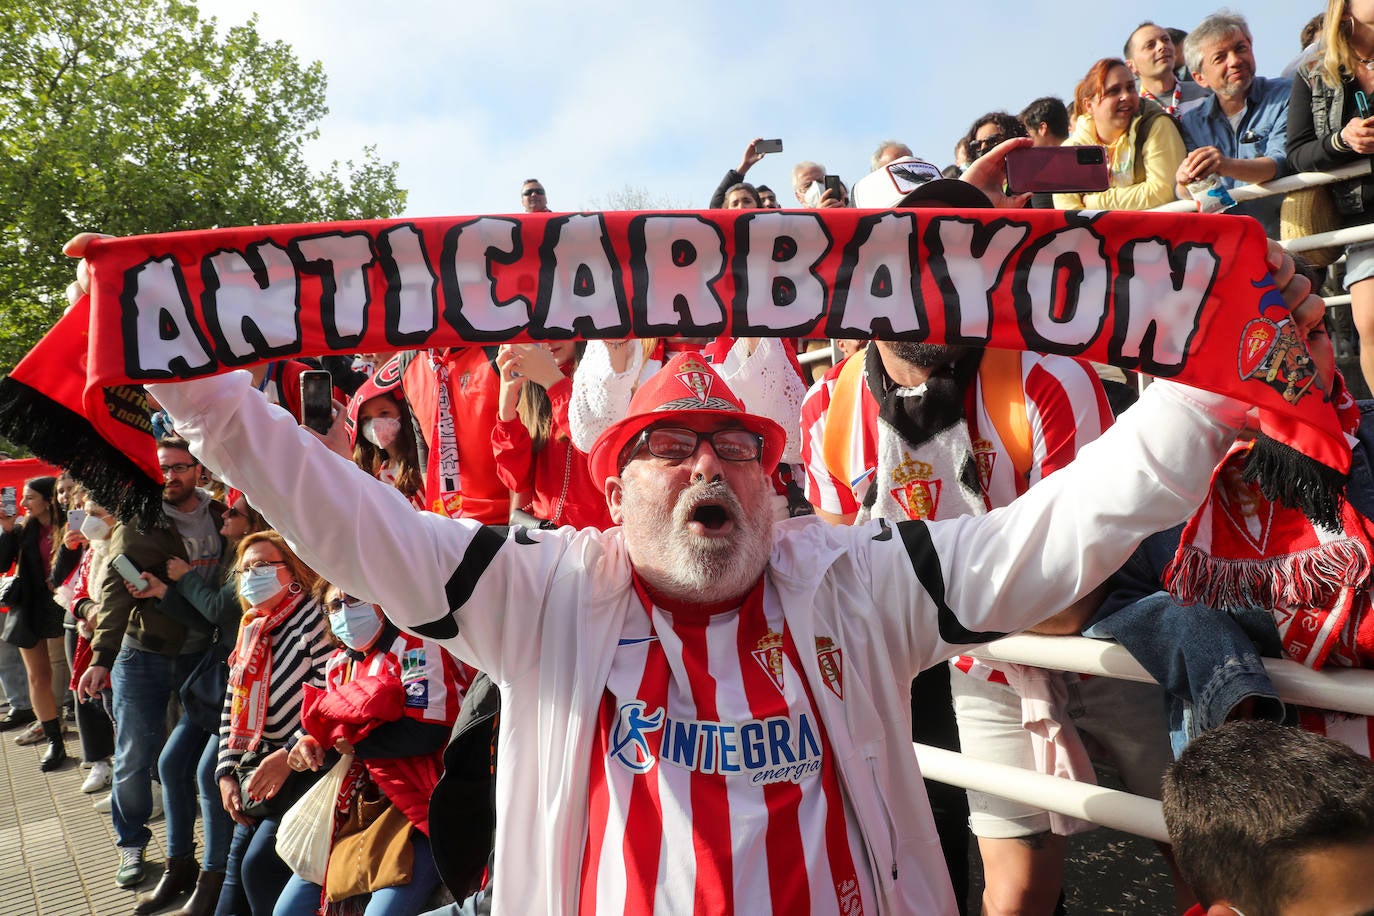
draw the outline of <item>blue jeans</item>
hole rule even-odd
[[[112,705],[116,727],[113,772],[112,819],[118,847],[145,847],[152,837],[146,825],[152,810],[151,775],[163,743],[168,702],[173,692],[188,676],[198,658],[195,654],[173,657],[126,647],[121,648],[111,669]]]
[[[1281,655],[1275,627],[1267,610],[1248,609],[1229,613],[1198,605],[1183,608],[1161,589],[1162,571],[1177,549],[1182,526],[1147,537],[1129,561],[1108,581],[1109,591],[1084,635],[1092,638],[1115,638],[1165,690],[1171,745],[1175,756],[1196,736],[1221,724],[1243,699],[1255,699],[1255,717],[1283,721],[1284,710],[1260,657]]]
[[[0,687],[13,710],[31,710],[26,670],[19,650],[9,643],[0,641]]]
[[[371,894],[364,911],[365,916],[414,916],[426,905],[440,881],[432,856],[428,839],[416,829],[411,840],[414,856],[414,867],[411,881],[403,885],[379,889]],[[272,916],[314,916],[319,909],[322,887],[293,875],[278,899]]]
[[[276,854],[275,839],[279,823],[279,818],[264,818],[251,828],[236,824],[227,862],[226,875],[214,916],[269,916],[292,873]]]
[[[158,762],[158,766],[163,792],[167,832],[167,856],[186,857],[194,853],[194,834],[195,808],[199,794],[205,841],[202,868],[207,871],[224,871],[234,824],[223,808],[214,772],[217,761],[218,736],[207,733],[184,716],[168,738]]]

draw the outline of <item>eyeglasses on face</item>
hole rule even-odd
[[[247,520],[248,514],[234,507],[229,507],[223,514],[223,518],[241,518]]]
[[[161,472],[165,477],[168,473],[177,474],[183,474],[199,466],[194,463],[177,463],[175,464],[160,465]]]
[[[258,560],[243,564],[238,570],[239,574],[247,574],[251,572],[273,567],[282,566],[286,565],[285,561],[277,561]]]
[[[347,607],[367,604],[371,603],[358,598],[345,594],[335,597],[325,602],[324,606],[327,612],[332,614],[341,612]]]
[[[721,460],[735,462],[755,461],[760,459],[763,441],[761,436],[749,430],[741,428],[729,428],[708,432],[700,432],[691,429],[674,427],[653,427],[640,434],[626,461],[633,459],[641,450],[647,450],[651,456],[670,461],[681,461],[693,456],[702,440],[710,442],[715,453]]]
[[[537,195],[544,195],[545,193],[544,189],[540,188],[529,188],[522,191],[522,196],[527,197]]]

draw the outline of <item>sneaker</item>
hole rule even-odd
[[[93,809],[97,812],[103,814],[107,814],[111,813],[112,807],[112,794],[107,794],[95,800],[93,804]]]
[[[93,794],[101,791],[111,786],[112,770],[110,763],[104,760],[99,760],[93,764],[81,787],[82,793]]]
[[[15,737],[15,743],[20,746],[31,746],[36,745],[46,740],[44,732],[41,723],[34,721],[29,724],[20,734]]]
[[[115,878],[118,885],[124,888],[131,888],[141,883],[144,877],[145,867],[144,859],[145,847],[119,847],[120,861]]]

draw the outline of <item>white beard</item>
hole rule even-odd
[[[652,588],[670,598],[707,604],[717,603],[744,594],[758,579],[767,564],[772,545],[773,519],[771,507],[764,502],[747,510],[733,490],[724,481],[695,483],[683,489],[673,505],[653,498],[642,485],[624,477],[622,509],[627,543],[638,570]],[[688,524],[695,509],[704,497],[721,502],[736,527],[729,537],[704,537],[694,534]]]

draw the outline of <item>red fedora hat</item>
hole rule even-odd
[[[770,419],[748,413],[740,400],[698,352],[685,352],[673,358],[640,387],[632,399],[627,416],[608,427],[596,440],[589,454],[589,469],[598,487],[607,479],[620,474],[619,457],[626,446],[644,429],[654,424],[669,420],[689,425],[694,421],[729,419],[758,434],[763,440],[761,463],[765,472],[771,474],[780,460],[787,435],[780,425]]]

